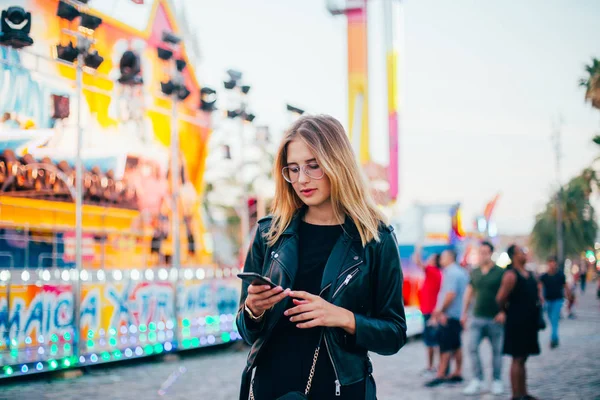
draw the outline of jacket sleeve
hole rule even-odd
[[[253,321],[244,310],[244,306],[248,291],[249,284],[242,280],[242,287],[238,310],[236,318],[236,325],[239,333],[246,342],[251,345],[257,340],[264,326],[266,317],[259,321]],[[258,227],[252,244],[248,252],[244,266],[244,272],[252,272],[261,273],[265,254],[265,245],[260,228]]]
[[[373,299],[371,312],[368,316],[355,314],[356,328],[355,337],[356,345],[382,355],[391,355],[397,353],[406,342],[406,320],[402,296],[403,279],[399,251],[395,235],[391,232],[384,236],[379,244],[377,259],[373,272]]]

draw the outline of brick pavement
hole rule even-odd
[[[53,399],[70,400],[78,399],[101,400],[187,400],[191,399],[228,400],[237,398],[240,372],[244,366],[247,348],[243,346],[234,346],[227,349],[208,349],[198,354],[189,354],[176,361],[164,362],[153,360],[146,362],[91,369],[80,378],[68,380],[54,379],[48,376],[28,381],[22,380],[5,384],[0,390],[0,399],[49,400]],[[561,348],[551,351],[548,347],[549,328],[541,334],[542,355],[531,359],[528,363],[528,380],[531,393],[541,399],[548,400],[577,399],[587,400],[600,398],[600,302],[595,297],[595,285],[591,285],[578,306],[578,320],[561,320]],[[424,365],[424,347],[420,341],[414,340],[407,344],[397,355],[390,357],[373,356],[375,375],[378,386],[378,396],[379,400],[414,399],[462,399],[462,385],[452,386],[448,385],[432,389],[423,388],[424,379],[418,374]],[[483,343],[484,366],[489,367],[489,345]],[[508,370],[509,359],[505,358],[503,378],[509,390]],[[465,356],[465,378],[470,377],[469,358]],[[485,400],[495,398],[488,394],[478,397]],[[511,398],[507,390],[506,395],[498,398]],[[490,371],[487,367],[485,373],[489,376]],[[161,384],[166,390],[161,393]]]

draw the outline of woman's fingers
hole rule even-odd
[[[255,302],[256,306],[266,310],[272,307],[288,296],[289,290],[286,290],[282,292],[271,296],[265,299],[260,299]]]
[[[296,315],[290,318],[291,323],[292,322],[300,322],[312,320],[318,317],[318,312],[316,311],[309,311],[311,312],[307,312]]]

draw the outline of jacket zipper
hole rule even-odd
[[[341,385],[339,379],[338,373],[329,348],[327,338],[326,332],[325,331],[323,336],[325,344],[328,354],[328,356],[332,365],[336,379],[335,382],[335,396],[337,397],[341,396]],[[352,278],[357,273],[358,269],[351,274],[349,274],[346,278],[344,282],[340,287],[347,285]],[[340,276],[351,269],[362,263],[361,261],[344,270]],[[324,291],[332,285],[328,284],[320,292],[319,296],[321,296]],[[339,290],[339,287],[332,297],[332,301],[335,295]]]
[[[334,372],[336,378],[335,383],[335,396],[337,397],[341,396],[341,386],[338,375],[336,367],[332,357],[331,354],[328,344],[326,332],[324,332],[324,338],[325,344]]]
[[[357,269],[348,274],[345,279],[342,283],[335,291],[332,297],[332,301],[334,299],[341,289],[348,285],[350,281],[359,271],[358,267]]]

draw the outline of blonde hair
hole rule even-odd
[[[359,233],[363,246],[372,240],[379,241],[378,229],[380,224],[386,220],[382,213],[378,210],[371,196],[356,159],[349,140],[341,123],[330,115],[302,116],[287,131],[278,150],[275,161],[273,174],[276,186],[275,194],[271,209],[273,218],[271,226],[266,235],[267,242],[271,246],[275,244],[283,232],[290,224],[294,215],[304,204],[294,191],[293,186],[284,179],[281,171],[287,164],[287,146],[294,139],[302,140],[311,150],[317,161],[331,182],[331,202],[333,207],[334,215],[346,215],[353,221]]]

